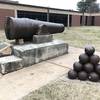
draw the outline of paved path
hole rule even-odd
[[[58,78],[64,74],[68,72],[67,71],[71,68],[72,68],[73,62],[77,61],[78,59],[79,54],[83,52],[83,49],[71,47],[69,49],[69,54],[64,55],[53,59],[42,62],[38,64],[36,64],[32,66],[19,70],[15,72],[10,73],[3,76],[1,74],[0,79],[0,100],[17,100],[28,94],[33,91],[40,88],[41,87],[54,80]],[[97,53],[100,55],[100,54],[98,51]]]

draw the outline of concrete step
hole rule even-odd
[[[22,63],[22,59],[17,57],[13,55],[9,56],[3,57],[0,58],[0,71],[3,75],[4,74],[17,70],[22,68],[23,67]]]

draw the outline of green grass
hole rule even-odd
[[[87,81],[83,82],[85,81],[74,80],[70,80],[68,79],[60,80],[60,79],[54,82],[50,83],[47,85],[41,88],[40,89],[30,93],[30,94],[23,98],[22,100],[100,100],[100,83],[95,83]]]
[[[69,45],[77,47],[81,47],[84,48],[84,46],[88,45],[92,45],[96,47],[97,50],[100,50],[100,45],[99,47],[100,41],[100,27],[73,27],[68,29],[66,28],[64,32],[59,34],[54,35],[55,40],[56,39],[60,39],[66,41]]]

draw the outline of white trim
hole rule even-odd
[[[18,6],[14,5],[4,4],[0,4],[0,9],[7,9],[18,10],[29,11],[42,12],[46,12],[47,14],[47,9],[46,8],[42,8],[30,7],[26,6],[28,7],[24,6],[16,5]]]

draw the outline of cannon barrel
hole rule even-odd
[[[38,34],[42,35],[40,34],[44,35],[49,33],[50,34],[60,33],[64,31],[64,26],[63,24],[59,24],[55,23],[47,22],[36,20],[25,18],[19,18],[7,17],[7,19],[5,25],[5,31],[7,39],[11,40],[14,39],[30,39],[34,36],[32,35],[40,35]],[[40,31],[42,30],[42,32],[38,32]]]

